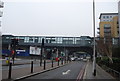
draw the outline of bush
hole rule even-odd
[[[113,63],[109,63],[109,58],[107,57],[103,57],[102,59],[98,58],[96,60],[97,64],[101,66],[105,65],[106,66],[119,72],[120,72],[120,58],[113,58]]]
[[[113,57],[120,58],[120,47],[113,47],[112,51],[113,55]]]

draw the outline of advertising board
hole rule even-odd
[[[40,55],[41,53],[41,48],[40,47],[36,47],[30,46],[30,52],[29,53],[33,55]]]

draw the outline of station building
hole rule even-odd
[[[59,37],[55,36],[56,37],[50,36],[22,36],[6,35],[2,35],[2,54],[3,56],[7,56],[11,55],[11,49],[12,51],[11,43],[11,39],[19,39],[19,44],[16,48],[16,56],[23,56],[21,57],[29,56],[27,57],[31,56],[35,56],[39,58],[38,56],[40,56],[41,52],[41,46],[43,37],[44,39],[44,46],[45,50],[44,52],[47,58],[49,58],[53,55],[51,55],[52,50],[56,50],[56,52],[55,52],[56,54],[58,49],[58,53],[59,55],[69,53],[70,49],[75,49],[80,47],[91,46],[92,42],[92,38],[88,36],[74,37],[63,37],[57,36]]]

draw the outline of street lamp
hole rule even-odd
[[[93,75],[96,76],[96,63],[95,50],[95,5],[94,0],[93,1],[93,27],[94,35],[94,39],[93,44],[94,42],[93,53]]]
[[[40,61],[40,66],[42,66],[42,61],[44,50],[44,38],[42,38],[41,50]]]

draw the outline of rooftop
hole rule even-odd
[[[99,19],[100,19],[102,15],[118,15],[118,13],[101,13]]]

